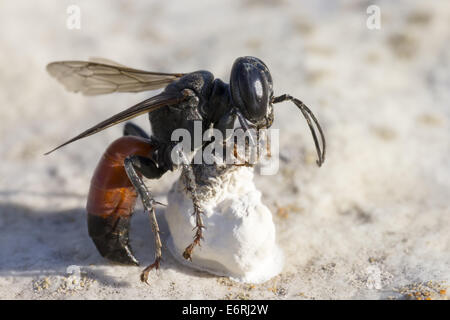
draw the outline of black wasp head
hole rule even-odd
[[[235,61],[232,68],[230,82],[230,89],[232,98],[234,104],[245,118],[253,124],[258,127],[267,122],[268,117],[271,117],[272,109],[270,105],[273,94],[272,78],[266,65],[260,59],[253,57],[248,56],[237,58]]]

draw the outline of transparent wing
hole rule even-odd
[[[145,71],[127,67],[106,59],[98,58],[93,61],[63,61],[53,62],[47,65],[47,70],[51,76],[55,77],[58,81],[62,83],[68,91],[76,92],[80,92],[85,95],[92,95],[105,94],[115,92],[137,92],[160,89],[166,86],[184,75],[181,73],[162,73]]]
[[[170,93],[163,92],[160,94],[143,101],[97,124],[55,148],[44,154],[46,155],[68,144],[106,129],[114,125],[138,116],[142,114],[151,112],[165,106],[177,105],[188,98],[188,94],[183,91],[182,92]]]

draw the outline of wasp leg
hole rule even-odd
[[[145,210],[149,214],[151,221],[152,229],[155,239],[155,262],[145,268],[141,274],[141,281],[148,283],[148,274],[153,268],[158,269],[159,267],[162,255],[162,245],[160,237],[160,232],[155,213],[154,206],[157,202],[153,198],[150,192],[144,183],[138,172],[149,178],[158,178],[165,172],[157,167],[151,159],[140,156],[128,156],[124,162],[124,167],[127,174],[136,191],[138,192]]]
[[[133,123],[131,122],[127,122],[124,127],[123,132],[124,136],[135,136],[142,137],[148,139],[150,139],[149,135],[141,128]]]
[[[266,147],[267,157],[270,158],[272,157],[271,150],[271,140],[270,136],[267,132],[267,131],[265,132],[266,138]]]
[[[152,229],[155,236],[155,245],[156,251],[155,256],[155,262],[144,269],[141,275],[141,281],[148,283],[148,274],[153,268],[158,269],[160,262],[162,253],[161,252],[161,241],[159,235],[159,226],[158,226],[153,206],[152,205],[150,211],[146,209],[150,214],[152,225]],[[132,166],[141,173],[147,178],[152,179],[157,179],[161,177],[164,172],[158,169],[154,161],[148,158],[137,156],[135,156],[128,161],[132,162]],[[148,139],[150,138],[144,130],[138,126],[131,122],[127,122],[124,127],[123,131],[125,136],[130,135],[143,137]],[[143,189],[146,189],[145,184]],[[144,199],[144,198],[141,194],[141,198]],[[137,183],[140,184],[139,180]],[[135,189],[139,190],[138,188]]]
[[[196,188],[195,176],[193,171],[192,164],[183,164],[183,175],[185,179],[186,187],[187,191],[190,192],[194,210],[193,214],[196,220],[196,226],[193,228],[196,230],[193,242],[187,247],[183,253],[183,257],[188,260],[192,261],[192,251],[196,245],[200,245],[200,242],[203,238],[203,234],[201,230],[205,228],[202,217],[203,212],[199,203],[200,203],[197,195]]]
[[[246,153],[245,158],[242,158],[239,154],[238,152],[236,143],[233,144],[233,149],[234,157],[240,162],[238,163],[234,163],[231,165],[240,167],[244,166],[245,167],[253,167],[253,165],[252,164],[248,162],[248,153],[246,148]],[[246,144],[246,147],[248,147],[248,144]]]
[[[237,147],[236,141],[233,142],[233,153],[234,157],[237,161],[236,163],[236,161],[231,164],[232,166],[241,167],[253,167],[254,165],[255,164],[249,162],[249,150],[250,146],[248,141],[246,139],[245,144],[245,148],[244,152],[245,152],[244,158],[242,158]],[[259,151],[257,151],[257,154],[258,158],[256,159],[259,159]],[[259,148],[259,146],[256,147]]]

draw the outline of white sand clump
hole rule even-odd
[[[212,166],[200,167],[201,174],[206,175],[197,191],[201,193],[201,206],[204,211],[203,222],[206,228],[203,232],[205,238],[201,242],[201,246],[194,249],[192,261],[186,261],[182,256],[183,251],[193,240],[193,229],[195,225],[191,195],[186,191],[185,180],[183,176],[175,182],[168,196],[168,205],[165,215],[170,231],[168,246],[174,257],[185,265],[212,273],[216,275],[227,276],[236,281],[252,283],[260,283],[268,280],[281,272],[283,265],[283,255],[276,243],[275,227],[270,210],[261,201],[261,193],[257,190],[253,181],[253,169],[246,167],[237,167],[223,171]]]

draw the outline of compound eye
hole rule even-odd
[[[252,57],[246,57],[237,59],[233,66],[230,83],[232,96],[234,102],[248,120],[255,122],[262,120],[266,116],[269,101],[269,97],[271,89],[271,83],[270,74],[267,76],[268,71],[264,64],[261,63],[260,60]]]

